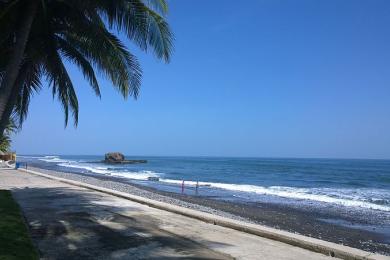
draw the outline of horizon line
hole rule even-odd
[[[359,157],[361,158],[353,157],[305,157],[283,156],[234,156],[228,155],[230,156],[216,155],[141,155],[129,154],[121,153],[128,157],[172,157],[188,157],[219,158],[239,158],[246,159],[244,158],[251,159],[311,159],[316,160],[314,159],[331,160],[378,160],[389,161],[390,158],[365,158]],[[104,157],[104,154],[62,154],[50,153],[46,154],[34,153],[32,154],[21,154],[18,156],[100,156]]]

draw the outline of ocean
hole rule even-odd
[[[288,203],[329,205],[350,208],[356,210],[368,210],[375,211],[379,214],[390,212],[390,160],[312,159],[254,158],[183,157],[149,157],[127,156],[128,159],[145,159],[149,161],[144,164],[133,164],[117,165],[100,163],[102,156],[76,156],[36,155],[34,156],[18,156],[18,160],[40,168],[91,175],[103,175],[167,191],[200,196],[207,196],[219,199],[242,201],[268,201],[284,203],[287,199]],[[158,177],[160,181],[148,181],[148,177]],[[184,190],[182,186],[184,180]]]

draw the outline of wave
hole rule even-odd
[[[88,170],[86,171],[102,174],[109,174],[111,171],[106,167],[100,167],[84,165],[80,164],[76,162],[70,161],[65,161],[60,163],[59,163],[56,165],[63,167],[72,168],[81,169]],[[50,161],[53,162],[55,161]]]
[[[67,162],[65,163],[61,163],[57,164],[58,166],[65,167],[81,169],[83,169],[89,172],[101,174],[130,179],[139,180],[148,180],[149,177],[160,177],[160,174],[157,173],[152,171],[136,171],[138,172],[124,170],[120,168],[106,167],[102,167],[94,165],[90,165],[82,163],[72,162]]]
[[[68,160],[61,159],[60,156],[53,155],[41,156],[33,156],[21,155],[16,156],[19,158],[33,159],[37,159],[41,161],[50,162],[58,163],[63,162],[68,162]]]
[[[46,158],[46,156],[35,156],[21,155],[17,155],[18,158],[34,159],[39,159]],[[51,157],[50,155],[49,157]]]
[[[138,180],[146,180],[150,177],[160,177],[160,174],[157,173],[152,171],[146,171],[130,172],[124,171],[126,172],[115,172],[111,173],[111,176],[121,177],[126,178]]]
[[[209,188],[221,189],[230,191],[274,196],[298,200],[305,200],[325,203],[329,203],[349,207],[356,207],[376,210],[390,212],[390,192],[385,190],[371,189],[354,189],[320,188],[305,188],[281,186],[268,186],[270,187],[244,184],[235,184],[212,182],[199,182],[197,185]],[[65,167],[83,169],[89,172],[123,178],[137,180],[148,180],[149,177],[159,177],[161,182],[169,184],[178,185],[182,185],[182,180],[162,178],[163,174],[152,171],[131,171],[118,167],[102,167],[104,166],[89,163],[64,160],[57,156],[45,156],[38,159],[47,162],[57,163],[58,166]],[[197,182],[193,181],[185,181],[185,186],[196,186]]]
[[[45,156],[37,160],[48,162],[59,163],[69,162],[69,160],[66,160],[62,159],[58,156]]]

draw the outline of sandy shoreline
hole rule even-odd
[[[323,219],[332,219],[332,214],[319,211],[310,210],[270,203],[241,203],[218,200],[205,197],[185,195],[157,190],[152,188],[143,186],[107,176],[92,176],[74,173],[69,173],[30,167],[28,168],[52,175],[116,190],[164,202],[209,213],[238,220],[252,223],[256,223],[332,242],[338,243],[372,252],[388,255],[390,255],[390,244],[388,236],[378,232],[345,226],[335,223],[324,222]],[[346,218],[348,220],[348,212],[345,212]]]

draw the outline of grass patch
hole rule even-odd
[[[6,190],[0,190],[0,260],[33,259],[38,259],[38,254],[34,247],[28,234],[27,228],[24,222],[18,205],[11,196],[11,192]]]

